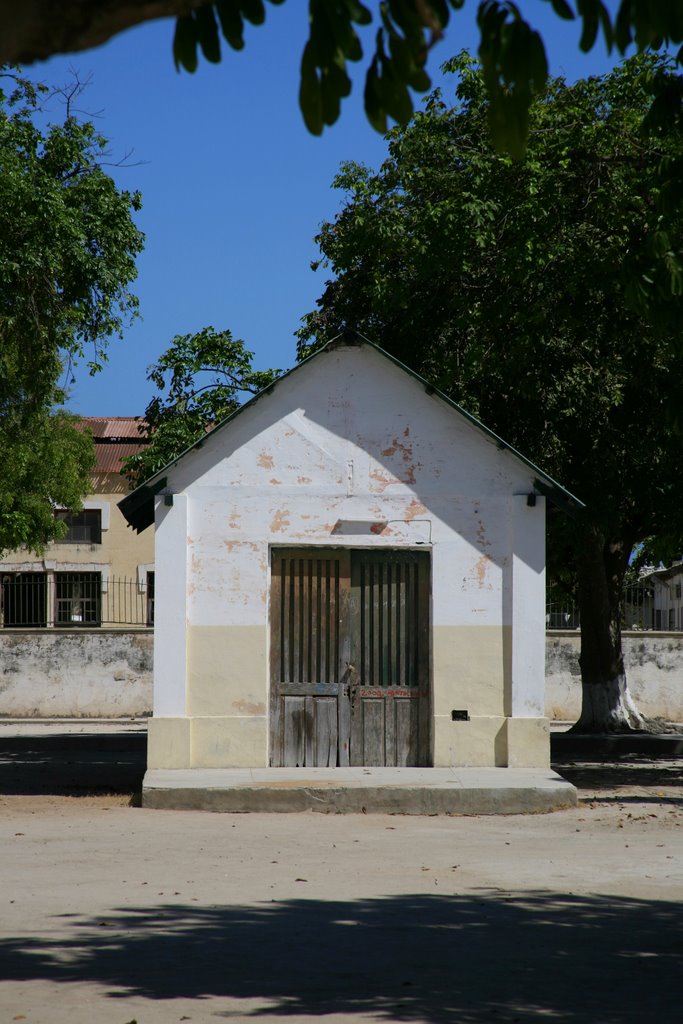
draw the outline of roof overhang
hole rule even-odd
[[[415,372],[355,330],[347,330],[346,330],[282,375],[230,415],[135,490],[119,502],[119,508],[131,527],[139,533],[154,523],[154,498],[166,485],[166,479],[168,471],[195,449],[203,446],[209,436],[226,427],[237,417],[273,391],[282,380],[298,372],[308,363],[339,348],[366,346],[374,350],[410,376],[423,387],[427,394],[437,398],[456,411],[492,441],[501,450],[507,450],[531,471],[534,489],[547,498],[563,511],[572,514],[585,507],[584,503],[541,470],[533,463],[464,409]]]
[[[157,494],[165,488],[167,483],[166,476],[161,477],[155,476],[137,488],[121,500],[118,505],[122,513],[129,524],[138,534],[154,524],[155,513],[154,506],[154,500]]]

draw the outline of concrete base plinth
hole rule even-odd
[[[161,809],[190,809],[237,813],[250,812],[393,813],[418,815],[451,814],[473,815],[541,813],[577,806],[577,793],[575,788],[551,770],[495,768],[358,768],[205,769],[147,770],[143,784],[142,801],[143,807]]]

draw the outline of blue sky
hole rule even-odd
[[[245,49],[238,54],[225,47],[221,65],[202,63],[194,75],[176,72],[171,55],[173,21],[158,21],[128,31],[98,49],[51,60],[28,69],[31,76],[53,86],[68,82],[73,68],[81,80],[92,79],[80,105],[110,141],[113,161],[129,154],[126,167],[109,168],[121,188],[142,191],[143,209],[136,219],[147,240],[134,289],[139,298],[141,318],[126,330],[124,340],[112,339],[105,369],[93,378],[80,366],[70,393],[69,408],[82,415],[141,415],[153,393],[145,372],[177,334],[195,332],[207,325],[230,330],[255,353],[255,366],[288,368],[295,360],[294,330],[324,288],[324,272],[309,269],[318,252],[313,239],[321,223],[333,217],[343,199],[330,185],[342,161],[351,159],[377,167],[385,154],[385,141],[364,121],[361,68],[338,123],[317,139],[307,134],[297,103],[299,62],[307,30],[307,0],[290,0],[280,7],[267,5],[267,24],[247,31]],[[600,41],[589,56],[579,53],[577,26],[559,20],[542,0],[520,4],[545,37],[552,73],[571,79],[606,71],[615,63]],[[430,69],[434,83],[443,84],[446,97],[453,87],[438,72],[439,64],[464,47],[476,53],[475,3],[471,0],[453,16],[447,37],[432,51]]]

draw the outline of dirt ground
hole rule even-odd
[[[581,788],[579,808],[550,815],[483,818],[291,815],[238,815],[146,810],[129,805],[129,795],[87,796],[16,795],[0,797],[0,1023],[22,1020],[34,1024],[172,1024],[177,1021],[336,1022],[424,1022],[430,1024],[548,1021],[575,1024],[677,1024],[681,1020],[683,852],[683,762],[633,762],[619,765],[564,765],[561,771]]]

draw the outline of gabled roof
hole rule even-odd
[[[655,569],[642,575],[641,580],[643,581],[658,580],[662,582],[675,577],[683,575],[683,560],[678,560],[673,562],[671,566]]]
[[[279,377],[272,383],[219,423],[205,436],[200,439],[119,502],[119,507],[130,525],[140,533],[154,522],[154,496],[165,488],[167,472],[195,449],[203,446],[207,437],[225,428],[246,410],[275,389],[281,381],[294,374],[298,373],[311,361],[339,348],[358,347],[363,346],[372,349],[418,382],[428,395],[436,397],[459,414],[496,444],[499,449],[508,451],[532,472],[534,486],[539,493],[546,496],[562,509],[569,511],[584,507],[582,502],[541,470],[534,464],[468,412],[404,364],[356,331],[346,330]]]

